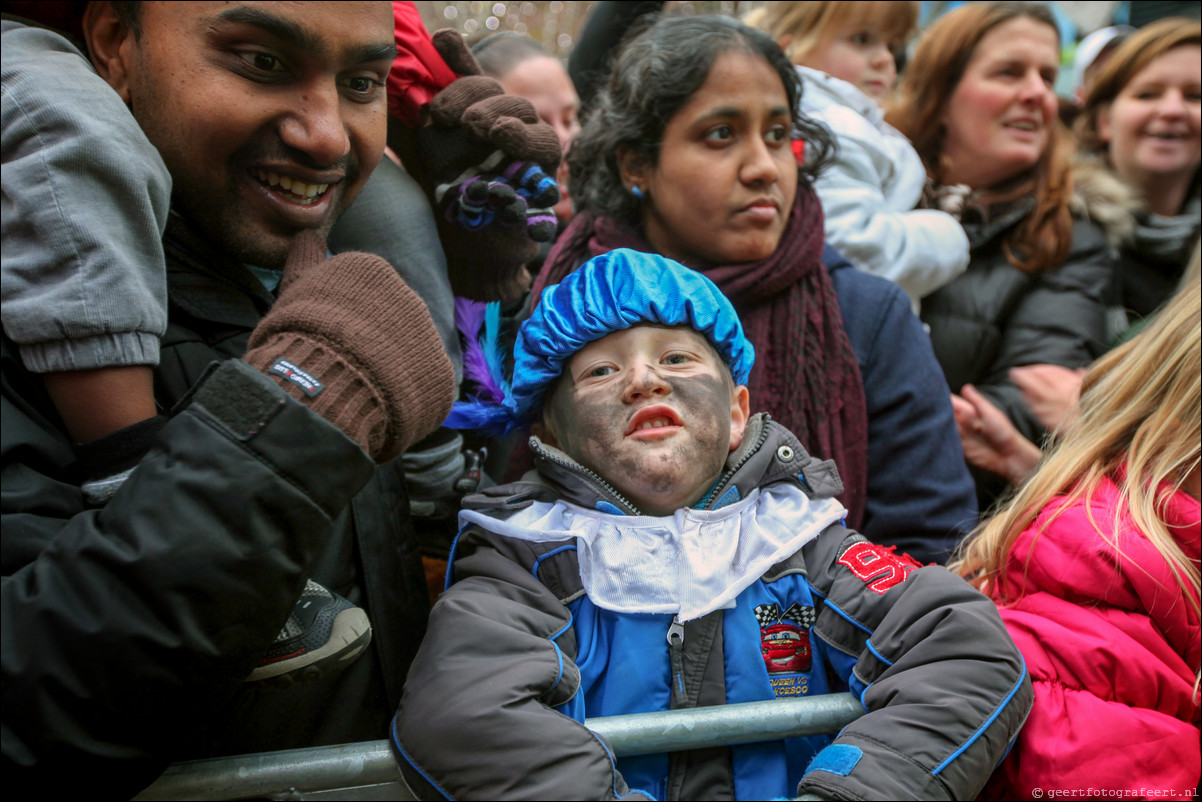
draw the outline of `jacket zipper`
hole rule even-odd
[[[671,676],[671,709],[681,709],[687,706],[683,675],[683,656],[685,636],[685,629],[677,614],[670,625],[667,634],[667,640],[670,650]]]

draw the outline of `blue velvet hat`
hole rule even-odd
[[[557,284],[546,288],[538,306],[520,328],[514,348],[514,374],[501,404],[477,400],[456,403],[444,426],[504,432],[534,422],[541,415],[545,391],[562,372],[566,361],[582,347],[611,333],[644,323],[688,327],[706,336],[730,369],[735,385],[746,384],[754,359],[754,348],[746,338],[734,307],[707,277],[663,256],[620,248],[592,259]]]

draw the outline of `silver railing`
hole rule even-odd
[[[322,799],[414,799],[400,777],[387,740],[174,763],[157,781],[134,800],[228,800],[252,798],[291,800]],[[586,725],[607,741],[616,755],[625,756],[772,740],[835,732],[865,712],[854,696],[846,693],[587,719]]]

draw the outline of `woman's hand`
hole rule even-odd
[[[1082,380],[1086,372],[1085,368],[1071,369],[1049,363],[1010,368],[1009,376],[1022,392],[1025,401],[1035,416],[1049,433],[1055,433],[1061,430],[1075,419]]]
[[[1010,422],[1003,412],[972,386],[965,384],[960,395],[952,394],[951,400],[966,459],[970,464],[1006,478],[1012,485],[1018,485],[1032,473],[1041,456],[1040,449],[1024,437]]]

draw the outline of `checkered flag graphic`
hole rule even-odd
[[[789,620],[795,622],[803,629],[809,629],[814,624],[816,617],[814,608],[810,606],[802,606],[797,603],[793,603],[789,607],[780,617],[785,620]]]
[[[781,609],[777,603],[767,604],[755,606],[755,614],[760,627],[763,628],[773,624],[781,619]]]

